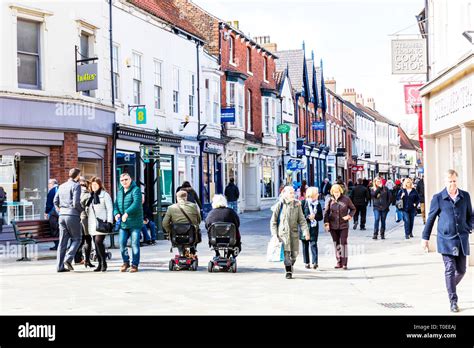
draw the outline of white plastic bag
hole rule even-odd
[[[282,262],[284,258],[283,245],[283,243],[279,241],[277,237],[273,235],[269,242],[267,248],[267,261],[272,262]]]

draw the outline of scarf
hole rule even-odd
[[[308,198],[307,201],[308,206],[310,214],[311,215],[316,215],[317,207],[317,201],[310,198]],[[317,223],[317,221],[315,220],[310,220],[310,226],[312,227],[316,227]]]
[[[96,192],[92,191],[91,194],[91,195],[87,203],[87,206],[91,206],[89,205],[93,202],[94,205],[100,204],[100,200],[99,195],[100,195],[102,190],[100,189]]]

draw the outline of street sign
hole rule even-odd
[[[136,123],[139,124],[146,124],[146,108],[142,107],[136,109]]]
[[[231,107],[227,108],[221,108],[221,123],[230,122],[235,122],[235,107]]]
[[[315,130],[325,130],[325,128],[326,126],[324,121],[316,121],[312,122],[312,129]]]
[[[281,124],[277,126],[277,133],[283,134],[291,132],[290,131],[291,127],[287,124]]]

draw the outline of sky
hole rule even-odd
[[[419,32],[415,17],[424,7],[424,0],[201,0],[193,0],[196,4],[225,21],[238,20],[240,30],[251,37],[269,35],[272,42],[277,43],[278,50],[295,49],[302,48],[302,42],[305,41],[307,58],[311,57],[312,49],[318,62],[322,57],[324,65],[324,75],[326,79],[332,78],[336,79],[336,93],[342,94],[345,88],[353,88],[366,99],[372,96],[375,100],[375,108],[388,118],[409,128],[411,123],[416,126],[416,115],[405,115],[404,104],[403,85],[410,81],[423,81],[424,75],[391,75],[391,39],[417,38]],[[390,36],[398,32],[398,36]]]

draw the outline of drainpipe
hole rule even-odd
[[[111,74],[111,96],[112,106],[115,107],[114,83],[113,59],[113,46],[112,25],[112,7],[113,9],[112,1],[114,0],[109,0],[109,36],[110,60],[111,70],[110,68]]]
[[[200,91],[200,60],[199,55],[200,57],[199,46],[199,41],[196,41],[196,55],[197,77],[197,96],[198,102],[197,106],[198,120],[198,133],[197,138],[199,145],[199,198],[202,206],[204,202],[203,195],[203,165],[202,161],[203,157],[202,155],[203,149],[201,138],[201,111],[200,104],[201,106]]]

